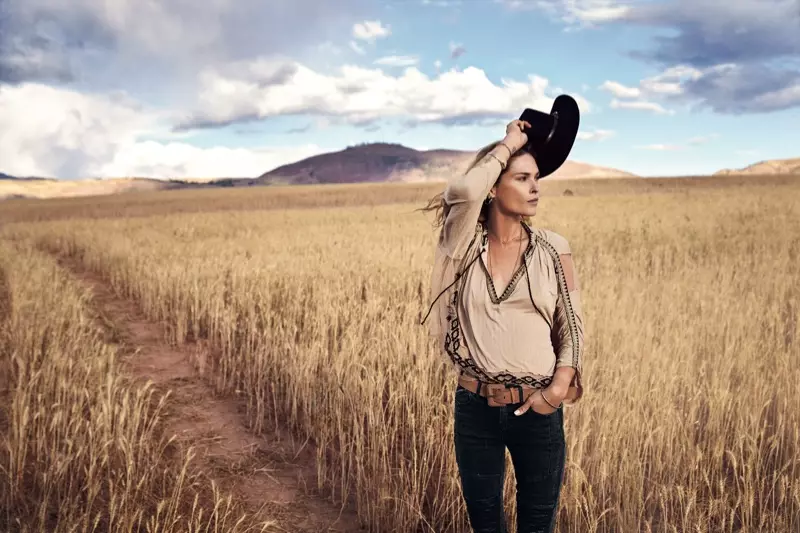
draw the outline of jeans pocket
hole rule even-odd
[[[455,407],[462,407],[477,406],[485,402],[484,398],[478,394],[467,389],[460,385],[458,385],[455,391],[454,397]]]
[[[471,396],[475,394],[462,386],[462,385],[458,384],[455,390],[454,395],[456,402],[463,401],[468,401]]]

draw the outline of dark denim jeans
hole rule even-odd
[[[455,395],[454,445],[463,494],[474,533],[507,533],[503,501],[503,487],[505,475],[505,448],[509,449],[517,484],[517,533],[553,532],[555,526],[556,514],[563,477],[566,453],[565,438],[563,428],[563,407],[548,415],[543,415],[530,409],[521,416],[513,415],[520,404],[496,407],[489,407],[486,399],[458,385]]]

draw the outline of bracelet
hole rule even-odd
[[[509,157],[513,156],[514,151],[512,151],[510,147],[508,145],[501,141],[498,145],[504,146],[509,152]]]
[[[557,406],[556,406],[549,402],[549,400],[545,397],[543,389],[542,391],[541,389],[540,393],[542,397],[549,406],[555,409],[557,409],[562,405],[560,404]]]
[[[492,157],[498,161],[500,163],[502,170],[505,170],[506,168],[506,164],[496,156],[492,153],[490,151],[487,155],[491,156]]]

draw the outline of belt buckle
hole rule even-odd
[[[494,407],[508,405],[512,400],[509,387],[505,384],[491,383],[483,385],[486,390],[486,396],[488,401],[488,405]]]

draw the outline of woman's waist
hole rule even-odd
[[[477,349],[471,344],[468,357],[487,374],[494,376],[507,376],[519,379],[531,378],[536,382],[552,377],[556,369],[556,357],[552,349],[544,350],[529,349],[524,352],[505,353],[499,350],[485,350]]]
[[[548,387],[553,381],[553,374],[540,374],[535,372],[525,371],[515,371],[507,369],[496,369],[486,368],[473,361],[468,365],[459,365],[459,378],[486,384],[504,385],[509,387],[518,386],[535,389]]]
[[[555,372],[556,364],[556,357],[551,348],[538,351],[517,352],[510,356],[497,350],[486,350],[476,349],[474,344],[459,342],[454,343],[445,343],[445,350],[449,357],[462,373],[488,383],[505,383],[519,385],[525,384],[534,387],[545,387],[549,385]]]

